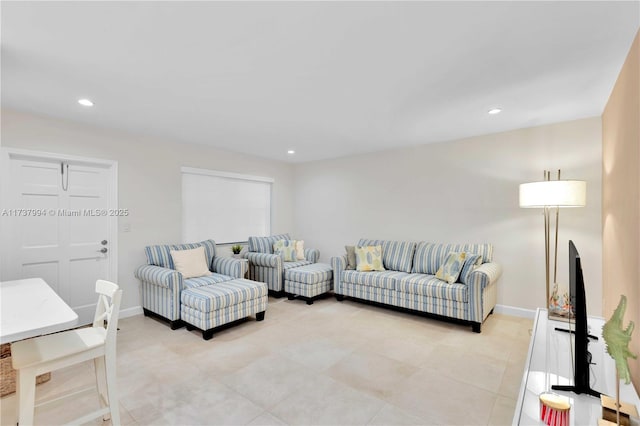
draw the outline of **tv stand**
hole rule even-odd
[[[568,333],[575,334],[575,332],[574,330],[570,330],[558,327],[554,327],[555,331],[565,332]],[[597,341],[598,339],[599,338],[593,335],[589,334],[586,336],[592,340],[593,340]]]
[[[571,392],[578,394],[585,394],[590,395],[597,398],[600,398],[601,394],[600,392],[594,390],[589,387],[588,388],[580,389],[575,386],[565,385],[552,385],[552,390],[564,391]]]
[[[557,333],[555,327],[562,327],[563,322],[548,319],[547,309],[537,309],[521,386],[512,425],[543,425],[540,416],[539,395],[543,392],[553,392],[569,398],[571,403],[570,425],[596,425],[601,415],[601,407],[599,398],[594,398],[596,391],[580,389],[580,393],[574,393],[573,372],[571,354],[572,339],[570,333]],[[615,362],[606,352],[605,344],[600,334],[605,321],[601,318],[588,317],[588,323],[597,340],[591,342],[589,347],[592,357],[590,368],[590,388],[594,388],[604,394],[615,398],[615,387],[616,383]],[[633,404],[640,410],[640,399],[632,384],[626,385],[620,382],[620,400]],[[563,387],[553,391],[552,386]]]

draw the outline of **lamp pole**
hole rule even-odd
[[[559,207],[582,207],[586,205],[586,182],[574,180],[561,181],[561,170],[557,170],[557,180],[551,180],[551,171],[543,170],[543,181],[520,184],[520,207],[529,208],[543,208],[544,221],[545,265],[546,302],[544,306],[548,309],[551,298],[551,284],[557,284],[557,269],[559,226]],[[551,214],[555,207],[555,228],[553,237],[551,233],[552,218]],[[551,249],[554,250],[553,259],[553,281],[551,281]],[[553,249],[551,245],[551,237],[554,238]]]
[[[549,309],[550,297],[550,243],[551,209],[555,207],[554,255],[553,276],[553,284],[557,283],[557,267],[558,245],[559,206],[544,205],[545,239],[545,257],[546,275],[545,279],[546,285],[546,297],[545,308]],[[551,171],[544,170],[544,181],[551,181]],[[557,180],[561,180],[561,170],[558,168],[557,175]]]

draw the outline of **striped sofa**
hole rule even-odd
[[[260,237],[252,236],[248,238],[248,251],[244,253],[244,257],[248,259],[249,267],[248,275],[249,279],[261,282],[266,283],[271,294],[278,297],[284,296],[284,272],[285,270],[315,263],[318,261],[320,255],[319,250],[306,248],[304,251],[305,255],[305,260],[290,262],[284,262],[280,256],[273,253],[273,244],[280,240],[291,240],[289,234],[282,234],[266,237]]]
[[[215,256],[215,240],[206,240],[198,243],[171,245],[161,245],[147,246],[145,250],[148,264],[136,268],[135,275],[142,283],[142,303],[145,316],[152,315],[161,317],[169,321],[172,329],[182,327],[181,314],[181,294],[184,289],[196,288],[219,283],[227,282],[244,277],[247,271],[247,262],[240,259]],[[176,270],[169,250],[181,250],[192,249],[203,246],[212,275],[196,278],[184,279],[181,273]]]
[[[423,242],[392,241],[361,239],[357,246],[382,245],[382,259],[385,271],[375,272],[361,272],[346,269],[347,263],[346,255],[331,258],[334,275],[334,291],[337,299],[342,301],[346,297],[365,300],[431,314],[458,319],[471,324],[473,331],[479,333],[483,322],[495,307],[497,295],[497,282],[502,272],[501,266],[493,261],[493,247],[489,244],[447,244]],[[479,267],[466,261],[457,283],[450,284],[435,277],[437,271],[449,252],[462,252],[479,255]]]

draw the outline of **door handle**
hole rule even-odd
[[[108,252],[108,249],[105,247],[104,247],[99,250],[98,251],[98,252],[103,253],[103,254]]]
[[[108,241],[106,240],[102,240],[101,243],[101,245],[107,245]]]

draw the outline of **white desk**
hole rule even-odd
[[[573,339],[570,334],[553,330],[555,327],[568,328],[568,322],[549,320],[545,309],[538,308],[516,409],[513,419],[513,425],[541,425],[539,414],[539,393],[550,391],[568,397],[571,403],[570,425],[597,425],[597,419],[601,417],[600,399],[591,396],[569,392],[551,390],[551,385],[573,385],[573,373],[571,361],[571,350]],[[592,354],[592,365],[590,371],[591,388],[615,398],[615,363],[605,350],[605,344],[602,338],[602,327],[605,321],[601,318],[588,317],[589,333],[598,337],[598,341],[590,341],[589,350]],[[634,403],[640,410],[640,400],[632,385],[620,384],[620,401]]]
[[[78,322],[78,316],[47,284],[42,278],[32,278],[20,280],[0,282],[0,344],[8,343],[40,335],[47,334],[71,328]]]

